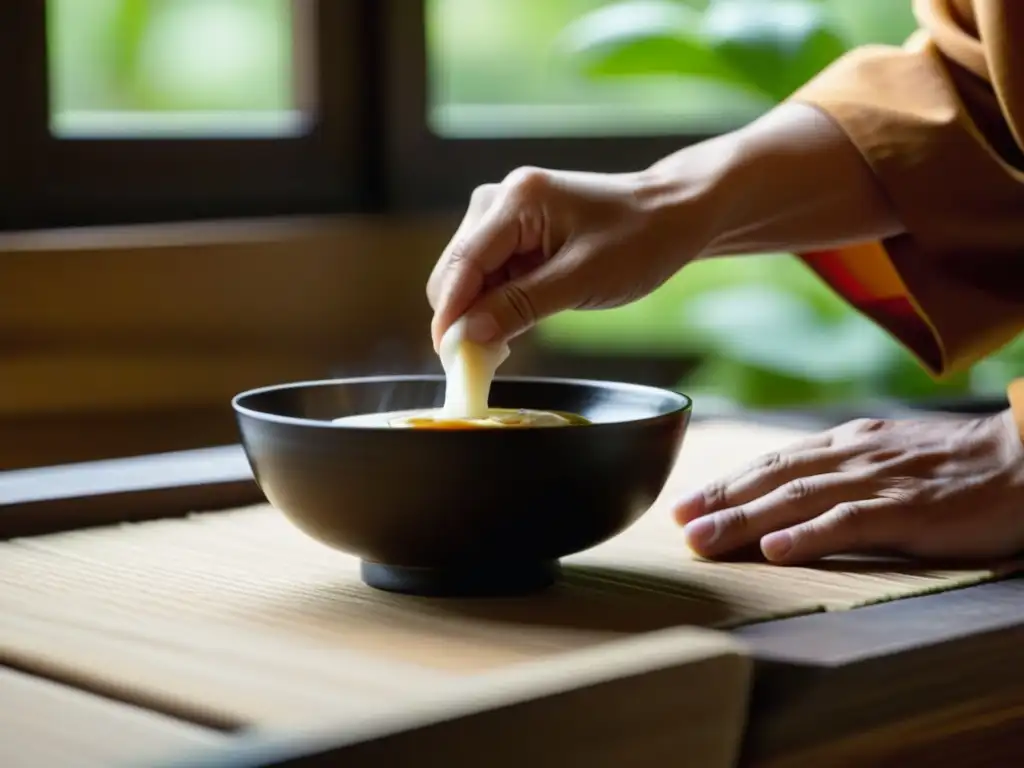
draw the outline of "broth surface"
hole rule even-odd
[[[524,409],[506,409],[490,408],[485,418],[452,418],[445,415],[442,409],[421,409],[352,415],[332,420],[336,424],[352,427],[447,430],[509,428],[546,428],[588,425],[590,421],[579,415],[561,412]]]
[[[445,399],[441,408],[362,414],[337,418],[333,423],[351,427],[451,430],[509,428],[540,428],[588,425],[588,420],[576,414],[526,409],[489,408],[489,393],[496,370],[510,356],[507,343],[479,344],[467,339],[467,322],[464,316],[456,321],[445,333],[440,342],[438,352],[445,374]]]

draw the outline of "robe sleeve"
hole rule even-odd
[[[840,126],[865,158],[907,231],[898,237],[829,251],[799,254],[806,264],[846,300],[901,341],[934,376],[960,371],[1013,339],[1024,326],[1024,52],[1024,0],[914,0],[920,30],[902,47],[870,46],[851,51],[794,94],[790,100],[818,107]]]

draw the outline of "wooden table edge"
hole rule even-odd
[[[211,511],[260,503],[266,500],[255,480],[241,446],[228,445],[202,449],[40,468],[0,472],[0,540],[38,535],[72,529],[184,515],[193,512]]]

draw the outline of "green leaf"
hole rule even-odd
[[[705,13],[702,31],[711,48],[761,90],[780,102],[847,50],[847,46],[836,28],[828,8],[812,0],[716,0]]]
[[[940,381],[935,379],[906,352],[901,348],[899,356],[889,364],[873,385],[873,389],[883,392],[891,397],[906,400],[916,400],[942,396],[961,396],[971,392],[971,374],[966,372],[961,372]]]
[[[677,389],[691,395],[700,409],[701,394],[712,393],[719,398],[751,408],[803,407],[852,400],[866,393],[861,382],[841,380],[832,382],[813,381],[723,357],[709,357],[694,371],[677,385]]]
[[[663,0],[631,0],[602,7],[577,19],[566,28],[562,36],[561,45],[579,71],[590,77],[672,75],[706,78],[740,86],[748,90],[751,86],[742,75],[732,69],[704,40],[700,31],[702,18],[699,12],[678,2]]]
[[[827,4],[837,23],[843,30],[850,45],[879,44],[899,45],[904,42],[917,27],[911,0],[857,0],[853,3],[848,0],[827,0]]]
[[[720,259],[691,264],[650,295],[630,304],[610,310],[563,312],[544,320],[537,329],[542,342],[553,347],[602,352],[649,354],[689,354],[703,347],[702,334],[684,321],[683,316],[687,303],[709,291],[723,287],[760,281],[787,274],[778,256],[766,256],[758,258]]]
[[[563,312],[543,321],[538,329],[541,342],[552,347],[579,351],[648,354],[691,354],[697,351],[716,351],[718,334],[691,320],[691,303],[708,294],[725,288],[743,286],[767,286],[792,295],[812,308],[820,322],[834,322],[856,316],[855,312],[828,288],[801,262],[786,254],[762,254],[757,256],[748,256],[700,261],[689,265],[652,294],[624,307],[600,311]]]
[[[824,383],[863,381],[882,375],[891,361],[893,342],[866,319],[850,315],[837,322],[828,323],[815,309],[812,303],[791,292],[770,287],[750,285],[710,292],[687,306],[687,324],[704,332],[714,343],[714,354],[793,380]]]
[[[129,94],[136,100],[141,100],[142,94],[138,82],[139,64],[145,42],[145,36],[151,20],[150,4],[144,0],[120,0],[113,25],[115,40],[113,73],[122,92]]]

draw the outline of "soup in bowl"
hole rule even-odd
[[[352,427],[382,427],[437,430],[562,427],[588,425],[589,421],[578,414],[522,408],[490,408],[489,393],[496,370],[510,356],[507,344],[482,345],[466,340],[466,320],[459,320],[448,329],[440,342],[439,356],[444,369],[446,386],[443,404],[439,407],[393,412],[376,412],[343,416],[335,420],[336,424]]]

